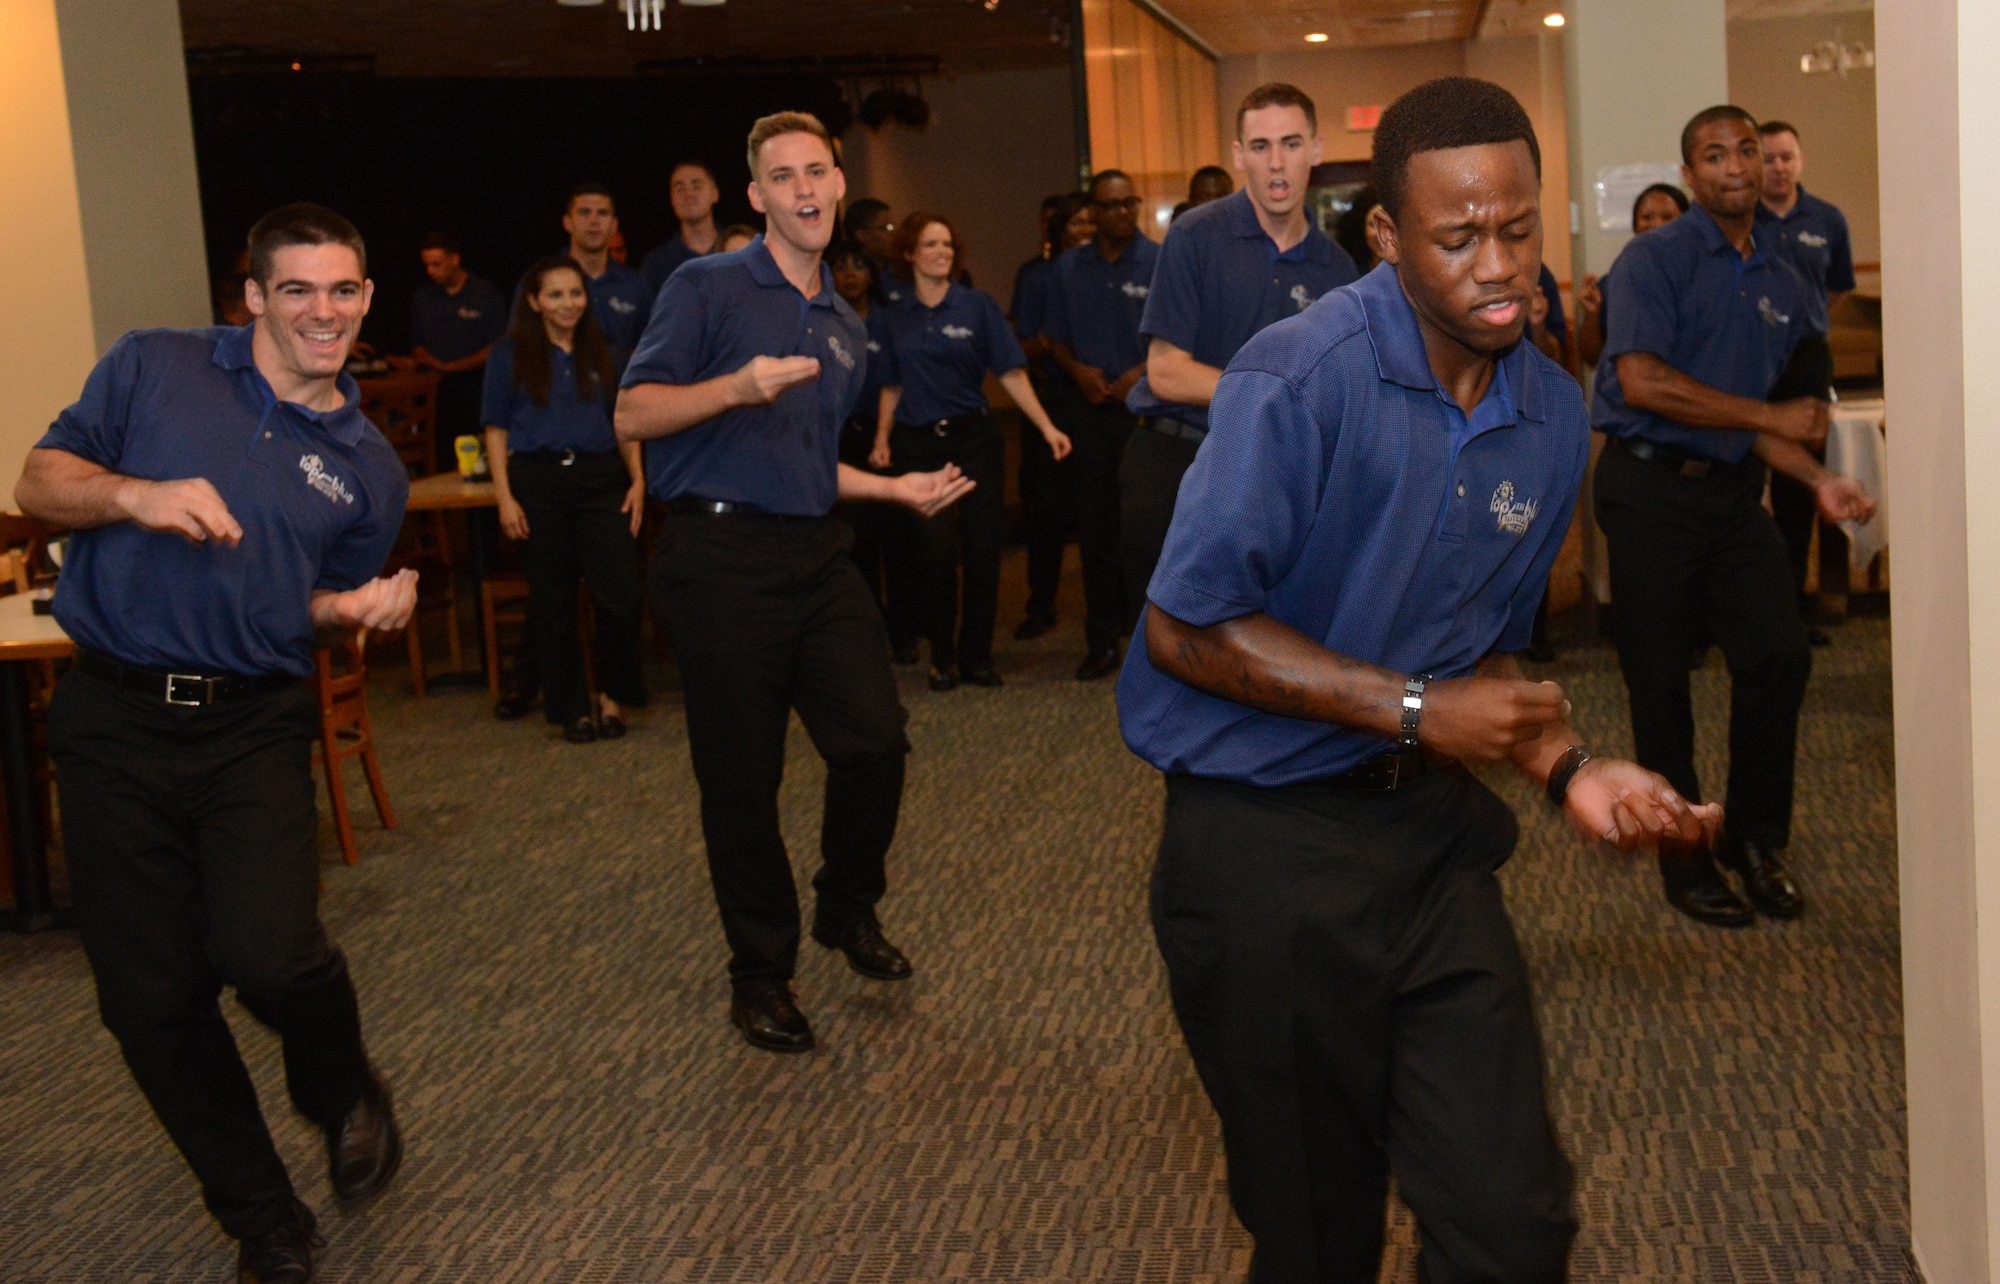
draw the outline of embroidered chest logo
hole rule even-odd
[[[1795,238],[1803,245],[1814,248],[1825,248],[1828,244],[1828,239],[1824,236],[1808,231],[1800,231]]]
[[[1120,287],[1126,297],[1134,299],[1144,299],[1148,297],[1150,292],[1149,286],[1129,281],[1123,283]]]
[[[879,354],[882,349],[878,341],[872,339],[867,342],[867,351],[872,354]]]
[[[457,315],[461,320],[474,321],[481,319],[483,314],[479,309],[461,305],[457,310]]]
[[[853,370],[856,365],[856,357],[841,340],[838,336],[829,335],[827,341],[828,347],[835,359],[847,370]],[[871,350],[876,345],[870,344]]]
[[[940,333],[947,338],[968,340],[974,337],[974,331],[968,327],[947,324],[941,328]]]
[[[316,454],[308,454],[301,457],[299,466],[309,487],[325,496],[331,502],[353,505],[355,497],[342,480],[327,471],[321,457]]]
[[[608,306],[612,311],[621,315],[629,315],[638,311],[638,305],[628,300],[612,297],[606,300]]]
[[[1304,311],[1311,305],[1314,300],[1306,285],[1302,283],[1293,285],[1289,296],[1296,306],[1297,310]]]
[[[1522,501],[1515,500],[1515,488],[1511,481],[1503,480],[1496,489],[1489,504],[1489,510],[1496,515],[1497,528],[1500,532],[1516,535],[1524,535],[1539,512],[1539,501],[1533,499]]]
[[[1761,296],[1758,305],[1759,314],[1767,325],[1773,328],[1778,328],[1788,325],[1791,319],[1789,314],[1780,311],[1772,302],[1768,296]]]

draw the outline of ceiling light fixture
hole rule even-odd
[[[1871,48],[1858,42],[1843,42],[1836,39],[1818,42],[1800,59],[1800,70],[1806,74],[1834,72],[1844,79],[1854,70],[1872,69],[1875,65],[1875,53]]]
[[[1566,21],[1564,14],[1560,12],[1552,12],[1544,17],[1543,24],[1550,28],[1560,28],[1564,26]]]
[[[1305,42],[1318,44],[1325,43],[1329,40],[1329,36],[1325,33],[1321,32],[1315,32],[1304,35]]]

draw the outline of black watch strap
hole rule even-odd
[[[1592,757],[1583,745],[1572,745],[1558,760],[1547,780],[1546,794],[1552,804],[1561,809],[1565,804],[1568,790],[1575,775]]]
[[[1410,675],[1406,680],[1402,704],[1400,749],[1413,752],[1418,746],[1418,738],[1424,695],[1428,682],[1432,680],[1432,674]]]

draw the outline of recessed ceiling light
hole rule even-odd
[[[1560,12],[1553,12],[1544,17],[1543,24],[1551,28],[1559,28],[1565,25],[1565,16]]]
[[[1308,43],[1324,43],[1328,41],[1329,37],[1326,33],[1318,32],[1306,34],[1304,38]]]

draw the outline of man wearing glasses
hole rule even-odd
[[[1128,175],[1114,169],[1098,173],[1088,189],[1098,230],[1092,242],[1066,252],[1057,262],[1057,280],[1048,333],[1054,359],[1075,381],[1087,402],[1070,433],[1077,476],[1080,557],[1085,585],[1087,654],[1076,676],[1085,681],[1105,677],[1119,668],[1119,637],[1130,625],[1126,593],[1142,594],[1145,585],[1126,585],[1121,574],[1119,543],[1119,465],[1136,421],[1125,400],[1145,371],[1147,349],[1140,328],[1160,247],[1138,231],[1139,198]]]

